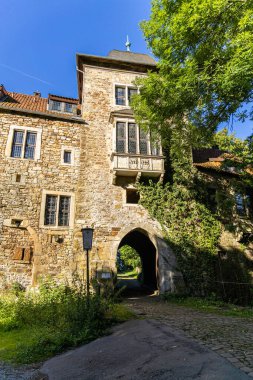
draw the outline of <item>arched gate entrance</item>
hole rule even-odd
[[[141,282],[144,288],[155,291],[158,287],[158,282],[157,277],[158,273],[157,260],[157,251],[155,246],[150,239],[147,234],[143,231],[137,229],[132,231],[131,231],[124,236],[120,242],[118,249],[126,245],[127,245],[135,249],[138,253],[141,259],[142,273],[142,280]]]

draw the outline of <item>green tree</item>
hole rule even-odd
[[[242,119],[246,117],[245,112],[240,112],[242,104],[252,102],[253,90],[253,40],[252,36],[253,26],[253,0],[153,0],[150,19],[141,23],[145,38],[154,55],[159,59],[157,71],[151,73],[146,77],[138,80],[141,89],[140,94],[133,99],[133,106],[138,123],[143,127],[161,133],[163,139],[169,142],[175,181],[189,185],[189,174],[191,170],[190,147],[200,135],[207,137],[213,134],[219,124],[228,120],[231,114],[235,114]]]
[[[234,154],[234,156],[239,158],[246,164],[251,164],[253,161],[253,147],[251,143],[250,142],[250,138],[244,140],[236,137],[234,133],[229,134],[228,130],[229,129],[225,128],[214,134],[210,144],[209,145],[209,146],[213,145],[217,145],[220,149],[228,152]]]
[[[120,258],[123,262],[126,268],[127,267],[133,269],[138,268],[136,267],[141,267],[141,261],[140,257],[138,253],[135,249],[128,245],[124,245],[124,246],[120,248]]]

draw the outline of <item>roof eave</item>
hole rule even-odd
[[[24,114],[29,114],[38,116],[43,117],[49,118],[66,121],[71,122],[75,122],[83,124],[87,124],[85,120],[81,118],[69,117],[66,116],[49,113],[44,113],[44,112],[26,109],[21,109],[16,107],[10,108],[0,104],[0,111],[13,112]]]

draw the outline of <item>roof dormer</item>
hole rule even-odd
[[[49,94],[48,99],[48,110],[50,111],[62,113],[72,114],[76,115],[77,113],[78,99],[73,98],[69,98],[51,94]]]

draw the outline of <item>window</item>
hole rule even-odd
[[[140,195],[138,191],[135,189],[130,188],[126,189],[126,203],[129,204],[138,204],[138,203],[140,199]]]
[[[54,111],[61,111],[61,102],[57,101],[52,101],[51,105],[51,109]]]
[[[37,134],[34,132],[24,131],[14,130],[13,137],[11,152],[11,157],[16,158],[34,159],[36,143]]]
[[[64,151],[63,160],[65,164],[71,164],[71,153],[73,152],[65,150]]]
[[[125,127],[125,123],[123,122],[117,122],[116,127],[116,151],[120,153],[124,153],[125,151],[125,145],[126,138]]]
[[[48,110],[58,112],[66,113],[70,113],[74,114],[77,106],[76,103],[70,103],[59,100],[54,100],[50,99],[48,105]]]
[[[65,103],[65,112],[72,113],[73,109],[72,104],[68,103]]]
[[[115,104],[117,105],[126,106],[130,106],[130,104],[132,96],[138,93],[138,89],[136,87],[120,85],[116,85],[115,88]]]
[[[39,160],[40,158],[41,143],[42,133],[42,127],[30,127],[14,125],[11,125],[9,131],[6,147],[5,153],[6,157],[25,159]]]
[[[44,217],[44,225],[49,226],[69,226],[70,214],[70,206],[71,198],[70,196],[60,195],[55,195],[47,194],[46,197]]]
[[[136,95],[138,92],[137,88],[130,88],[129,86],[128,91],[128,102],[130,105],[131,101],[132,96]]]
[[[137,131],[136,124],[134,123],[128,123],[128,152],[136,154],[137,152]]]
[[[115,95],[116,105],[126,105],[126,89],[127,88],[123,87],[116,86],[115,91]]]
[[[42,194],[42,198],[40,218],[40,222],[39,224],[40,228],[59,229],[74,228],[74,213],[75,197],[74,193],[70,192],[66,192],[49,190],[43,190]]]
[[[75,148],[74,148],[70,146],[62,146],[61,149],[61,164],[67,166],[74,166],[75,162]]]
[[[250,208],[250,196],[237,193],[235,196],[236,210],[238,215],[242,217],[248,216]]]
[[[140,147],[140,154],[142,154],[147,155],[148,153],[148,136],[146,132],[144,130],[140,129],[139,133],[140,135],[139,134],[140,143],[139,141]]]
[[[138,154],[147,155],[151,154],[155,156],[161,155],[161,150],[159,142],[151,143],[150,140],[150,134],[147,132],[139,128],[137,124],[130,120],[129,122],[125,121],[116,121],[116,153],[123,153]]]

